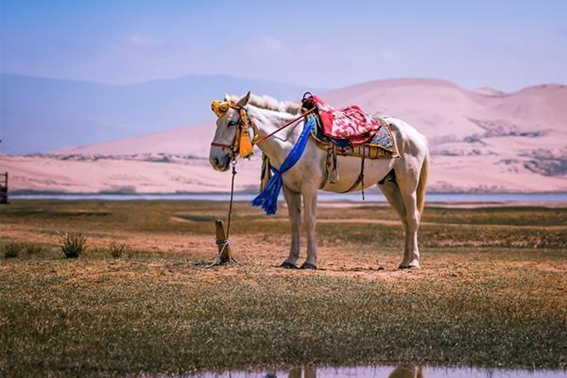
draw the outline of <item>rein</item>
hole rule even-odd
[[[265,136],[254,141],[253,140],[253,144],[257,144],[269,138],[280,131],[289,126],[293,124],[302,118],[306,117],[309,114],[313,112],[317,108],[313,108],[303,113],[282,126],[271,133]]]

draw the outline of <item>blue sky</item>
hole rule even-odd
[[[264,1],[86,0],[0,0],[0,71],[50,77],[117,83],[128,83],[192,74],[227,74],[242,77],[276,80],[317,87],[337,87],[370,80],[403,77],[429,77],[446,79],[470,89],[485,86],[511,91],[530,85],[545,83],[567,83],[567,1],[353,1]]]

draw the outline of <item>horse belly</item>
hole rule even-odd
[[[345,157],[339,156],[337,159],[338,183],[331,183],[329,179],[322,190],[339,193],[349,191],[358,179],[361,172],[361,165],[362,159],[357,157]],[[370,159],[366,158],[364,162],[364,172],[363,183],[365,189],[374,185],[388,174],[392,168],[394,163],[394,159]],[[363,189],[360,183],[354,191]]]

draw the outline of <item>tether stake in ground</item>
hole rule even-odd
[[[211,266],[221,265],[228,264],[234,264],[238,263],[236,259],[233,258],[230,246],[230,242],[225,233],[223,220],[215,219],[216,237],[216,242],[218,249],[218,258]]]

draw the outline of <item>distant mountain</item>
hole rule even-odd
[[[213,120],[209,103],[214,99],[221,99],[224,93],[245,93],[250,90],[257,94],[268,94],[282,99],[295,100],[300,98],[305,91],[314,89],[290,84],[269,81],[245,79],[221,75],[212,76],[198,75],[189,75],[172,79],[151,81],[132,85],[117,85],[35,77],[0,73],[0,153],[23,154],[45,152],[63,147],[89,144],[104,141],[132,137],[205,120]]]

